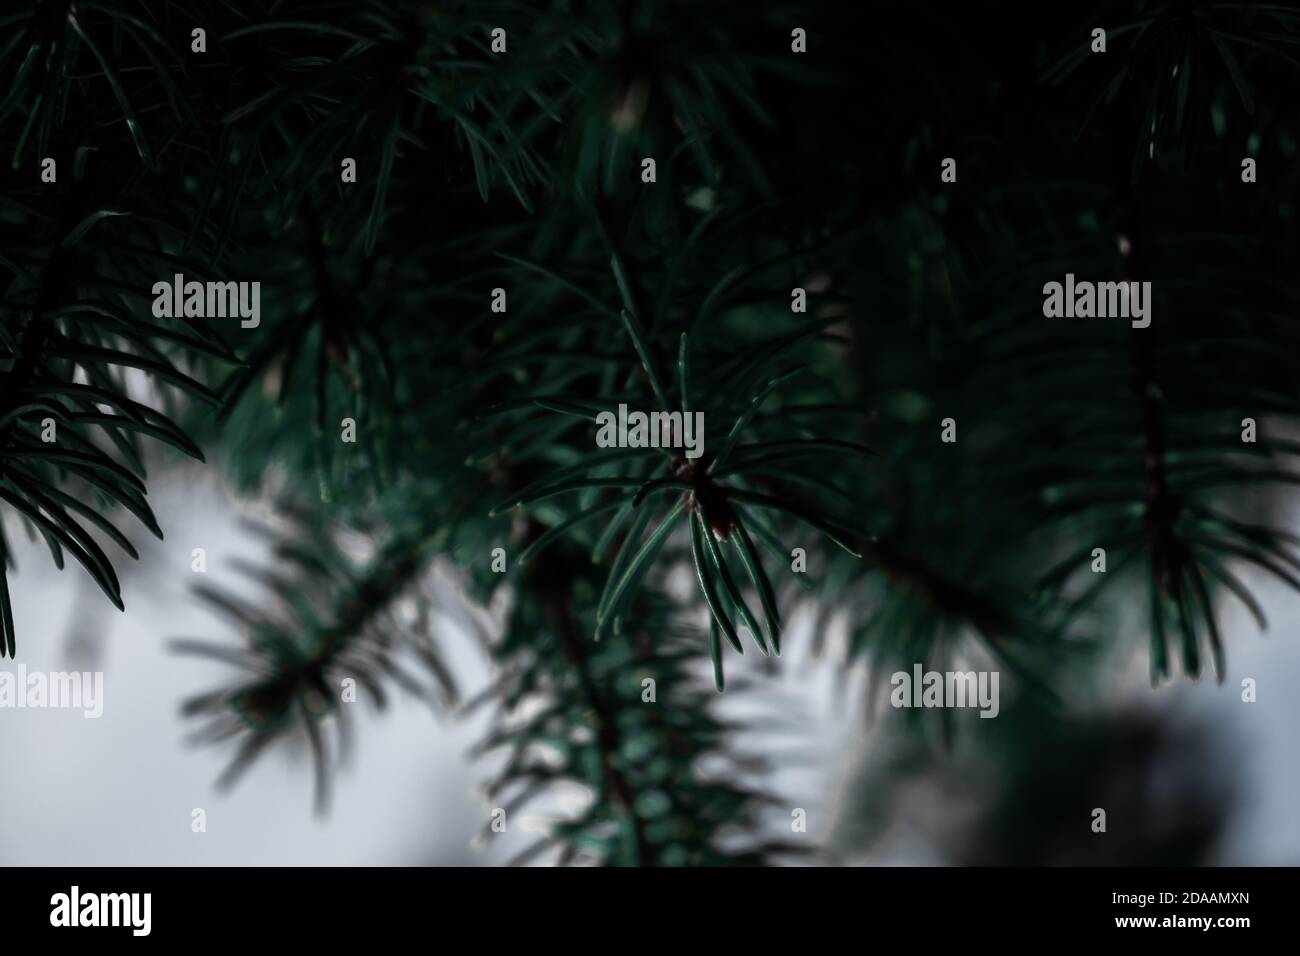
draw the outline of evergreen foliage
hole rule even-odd
[[[332,758],[322,727],[346,724],[336,688],[349,676],[376,702],[400,687],[445,708],[460,696],[424,607],[413,626],[398,610],[438,559],[460,568],[470,601],[486,606],[505,588],[511,609],[489,646],[501,679],[473,702],[497,713],[486,748],[510,754],[491,792],[510,810],[565,779],[589,785],[593,802],[524,855],[631,865],[771,862],[793,849],[748,835],[770,796],[741,773],[701,773],[707,755],[738,761],[713,701],[736,654],[778,655],[799,601],[822,614],[849,609],[851,660],[933,666],[976,645],[1044,703],[1087,664],[1082,652],[1118,619],[1124,642],[1148,644],[1153,680],[1224,672],[1218,608],[1238,600],[1266,624],[1240,570],[1254,565],[1300,589],[1300,560],[1277,514],[1281,491],[1300,480],[1292,431],[1300,412],[1297,256],[1300,12],[1271,3],[1150,2],[1037,8],[1026,23],[1011,8],[918,3],[882,22],[852,3],[548,2],[21,0],[0,13],[0,153],[11,162],[1,200],[0,498],[61,565],[70,553],[120,608],[119,551],[133,557],[125,516],[162,536],[146,499],[149,444],[209,455],[250,493],[280,469],[293,489],[258,606],[209,587],[198,592],[236,623],[245,646],[185,639],[179,647],[238,665],[240,677],[187,705],[208,740],[235,740],[230,780],[278,741],[309,741],[323,808]],[[1069,272],[1103,281],[1151,280],[1153,324],[1044,318],[1041,287]],[[662,449],[597,449],[592,421],[617,406],[705,414],[706,456],[694,462]],[[175,275],[261,282],[261,324],[152,316],[149,289]],[[18,653],[7,582],[1,590],[5,654]],[[1107,53],[1088,52],[1092,27],[1108,29]],[[1107,573],[1088,573],[1093,548],[1107,549]],[[809,574],[790,573],[794,547],[807,550]],[[958,182],[940,181],[943,158],[957,158]],[[1244,157],[1258,160],[1259,182],[1241,181]],[[807,30],[808,53],[791,51],[793,28]],[[958,441],[940,442],[942,419],[955,419]],[[1257,442],[1241,441],[1244,418],[1260,423]],[[342,420],[356,422],[356,444],[339,441]],[[42,181],[43,158],[57,160],[57,181]]]

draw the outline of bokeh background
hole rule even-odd
[[[501,865],[530,841],[530,828],[563,816],[586,797],[579,786],[553,794],[509,820],[506,832],[481,838],[492,808],[480,792],[495,762],[471,754],[487,728],[487,714],[436,717],[422,701],[398,693],[385,713],[359,701],[358,745],[338,777],[329,814],[311,814],[311,765],[305,754],[271,754],[228,793],[213,787],[232,751],[186,744],[192,726],[179,715],[180,700],[211,687],[218,664],[168,652],[167,638],[220,631],[221,624],[192,593],[191,549],[206,548],[211,579],[251,598],[254,592],[228,564],[266,551],[266,542],[242,529],[244,518],[267,520],[270,506],[232,494],[214,469],[186,465],[160,475],[156,508],[167,533],[127,572],[128,612],[118,614],[89,583],[50,568],[42,547],[24,542],[12,587],[29,669],[105,671],[105,710],[98,721],[59,710],[0,710],[0,861],[7,865]],[[741,743],[771,759],[764,778],[779,801],[763,818],[774,837],[791,837],[789,808],[806,808],[811,862],[829,865],[939,865],[973,863],[1072,863],[1293,865],[1300,861],[1300,734],[1300,644],[1294,626],[1300,599],[1283,585],[1250,578],[1273,626],[1262,636],[1246,616],[1225,618],[1229,667],[1223,683],[1179,681],[1151,690],[1144,649],[1111,652],[1101,667],[1108,690],[1081,708],[1072,734],[1007,729],[1018,754],[996,757],[964,740],[950,750],[916,744],[899,711],[869,707],[862,669],[844,670],[833,632],[820,659],[810,656],[812,613],[792,624],[787,653],[775,668],[748,668],[757,692],[724,702],[724,709],[750,724]],[[490,680],[491,666],[459,614],[456,575],[442,568],[426,584],[450,612],[438,626],[468,692]],[[1110,816],[1106,835],[1090,832],[1091,796],[1101,794]],[[1258,682],[1258,702],[1242,703],[1240,683],[1247,676]],[[207,810],[207,832],[191,833],[191,810]],[[998,720],[970,722],[977,731],[1016,721],[1006,711]]]

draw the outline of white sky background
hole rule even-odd
[[[91,605],[105,678],[103,717],[88,720],[75,711],[0,709],[0,864],[151,865],[478,864],[488,860],[469,848],[469,835],[486,817],[470,791],[474,780],[464,754],[483,732],[483,720],[438,723],[426,706],[399,692],[384,713],[358,702],[357,744],[333,791],[332,812],[324,821],[312,816],[312,771],[306,754],[291,763],[284,751],[265,753],[230,793],[217,793],[213,785],[231,752],[220,747],[191,747],[183,737],[193,726],[179,714],[179,702],[193,693],[211,689],[234,672],[220,663],[173,653],[165,646],[169,637],[190,636],[237,642],[233,630],[190,594],[192,547],[206,547],[210,583],[248,591],[252,588],[228,567],[233,557],[259,560],[266,546],[237,525],[235,505],[219,485],[215,469],[187,471],[187,482],[160,481],[152,502],[167,539],[145,552],[148,533],[128,534],[143,554],[140,569],[119,566],[128,613],[117,613],[72,559],[63,574],[55,570],[43,545],[21,548],[19,573],[11,578],[20,655],[29,670],[82,669],[67,656],[66,632],[76,613]],[[457,668],[468,687],[481,686],[486,672],[472,654],[462,653]],[[207,810],[207,833],[191,832],[191,810]],[[10,532],[15,545],[26,538]]]
[[[151,500],[168,538],[154,543],[142,529],[127,531],[144,556],[138,569],[119,563],[127,614],[114,610],[71,558],[64,573],[56,571],[43,544],[30,545],[15,525],[8,528],[21,568],[11,579],[21,661],[31,670],[104,669],[104,714],[94,721],[75,711],[0,709],[0,865],[488,865],[501,863],[535,838],[515,819],[483,849],[471,849],[471,837],[487,822],[489,809],[473,792],[489,775],[489,765],[466,756],[486,729],[487,711],[467,720],[437,720],[424,705],[397,691],[383,714],[359,702],[353,761],[336,778],[330,815],[322,821],[311,814],[311,769],[305,753],[292,763],[281,749],[264,755],[229,794],[218,794],[212,786],[230,751],[188,746],[178,703],[190,694],[213,688],[230,671],[219,663],[170,653],[165,643],[172,636],[235,640],[230,628],[190,595],[192,547],[207,548],[208,582],[224,587],[249,588],[229,567],[230,558],[260,559],[266,546],[237,526],[240,507],[221,486],[217,468],[193,467],[158,482]],[[1269,634],[1260,637],[1245,613],[1231,605],[1224,620],[1229,671],[1225,684],[1176,682],[1153,692],[1147,683],[1143,651],[1120,680],[1125,694],[1199,712],[1245,745],[1243,797],[1219,863],[1293,864],[1300,860],[1300,733],[1300,633],[1300,598],[1278,583],[1249,576],[1272,622]],[[791,805],[807,809],[810,842],[826,836],[844,776],[872,730],[834,695],[834,665],[805,660],[806,636],[795,631],[777,677],[748,696],[730,695],[723,704],[731,712],[756,717],[793,715],[797,729],[751,731],[743,742],[777,768],[769,783]],[[468,638],[453,641],[451,661],[467,697],[489,678],[482,655]],[[69,657],[69,628],[81,627],[100,648],[100,663],[86,666]],[[872,862],[940,862],[925,846],[916,846]],[[769,818],[774,834],[790,837],[788,812],[776,807]],[[1259,703],[1240,703],[1240,678],[1257,679]],[[191,810],[207,810],[207,833],[191,832]]]

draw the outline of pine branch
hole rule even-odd
[[[458,696],[456,681],[430,633],[410,633],[394,616],[397,603],[412,593],[429,562],[428,542],[420,538],[391,538],[381,543],[372,559],[360,565],[345,556],[314,515],[302,513],[290,533],[273,536],[277,565],[288,573],[262,568],[246,569],[271,592],[268,606],[248,605],[227,592],[204,586],[195,588],[199,597],[230,618],[244,635],[246,648],[189,639],[172,641],[174,650],[221,660],[239,667],[247,676],[185,702],[183,713],[206,720],[194,739],[216,742],[238,737],[241,746],[222,777],[223,785],[232,785],[271,744],[310,741],[316,770],[316,811],[323,814],[328,804],[331,761],[320,730],[327,718],[338,725],[341,740],[349,704],[363,691],[382,708],[387,700],[384,685],[391,681],[440,708],[454,706]],[[412,656],[433,683],[424,683],[406,671],[402,656]],[[351,698],[344,682],[352,680]],[[293,513],[287,503],[280,510]]]

